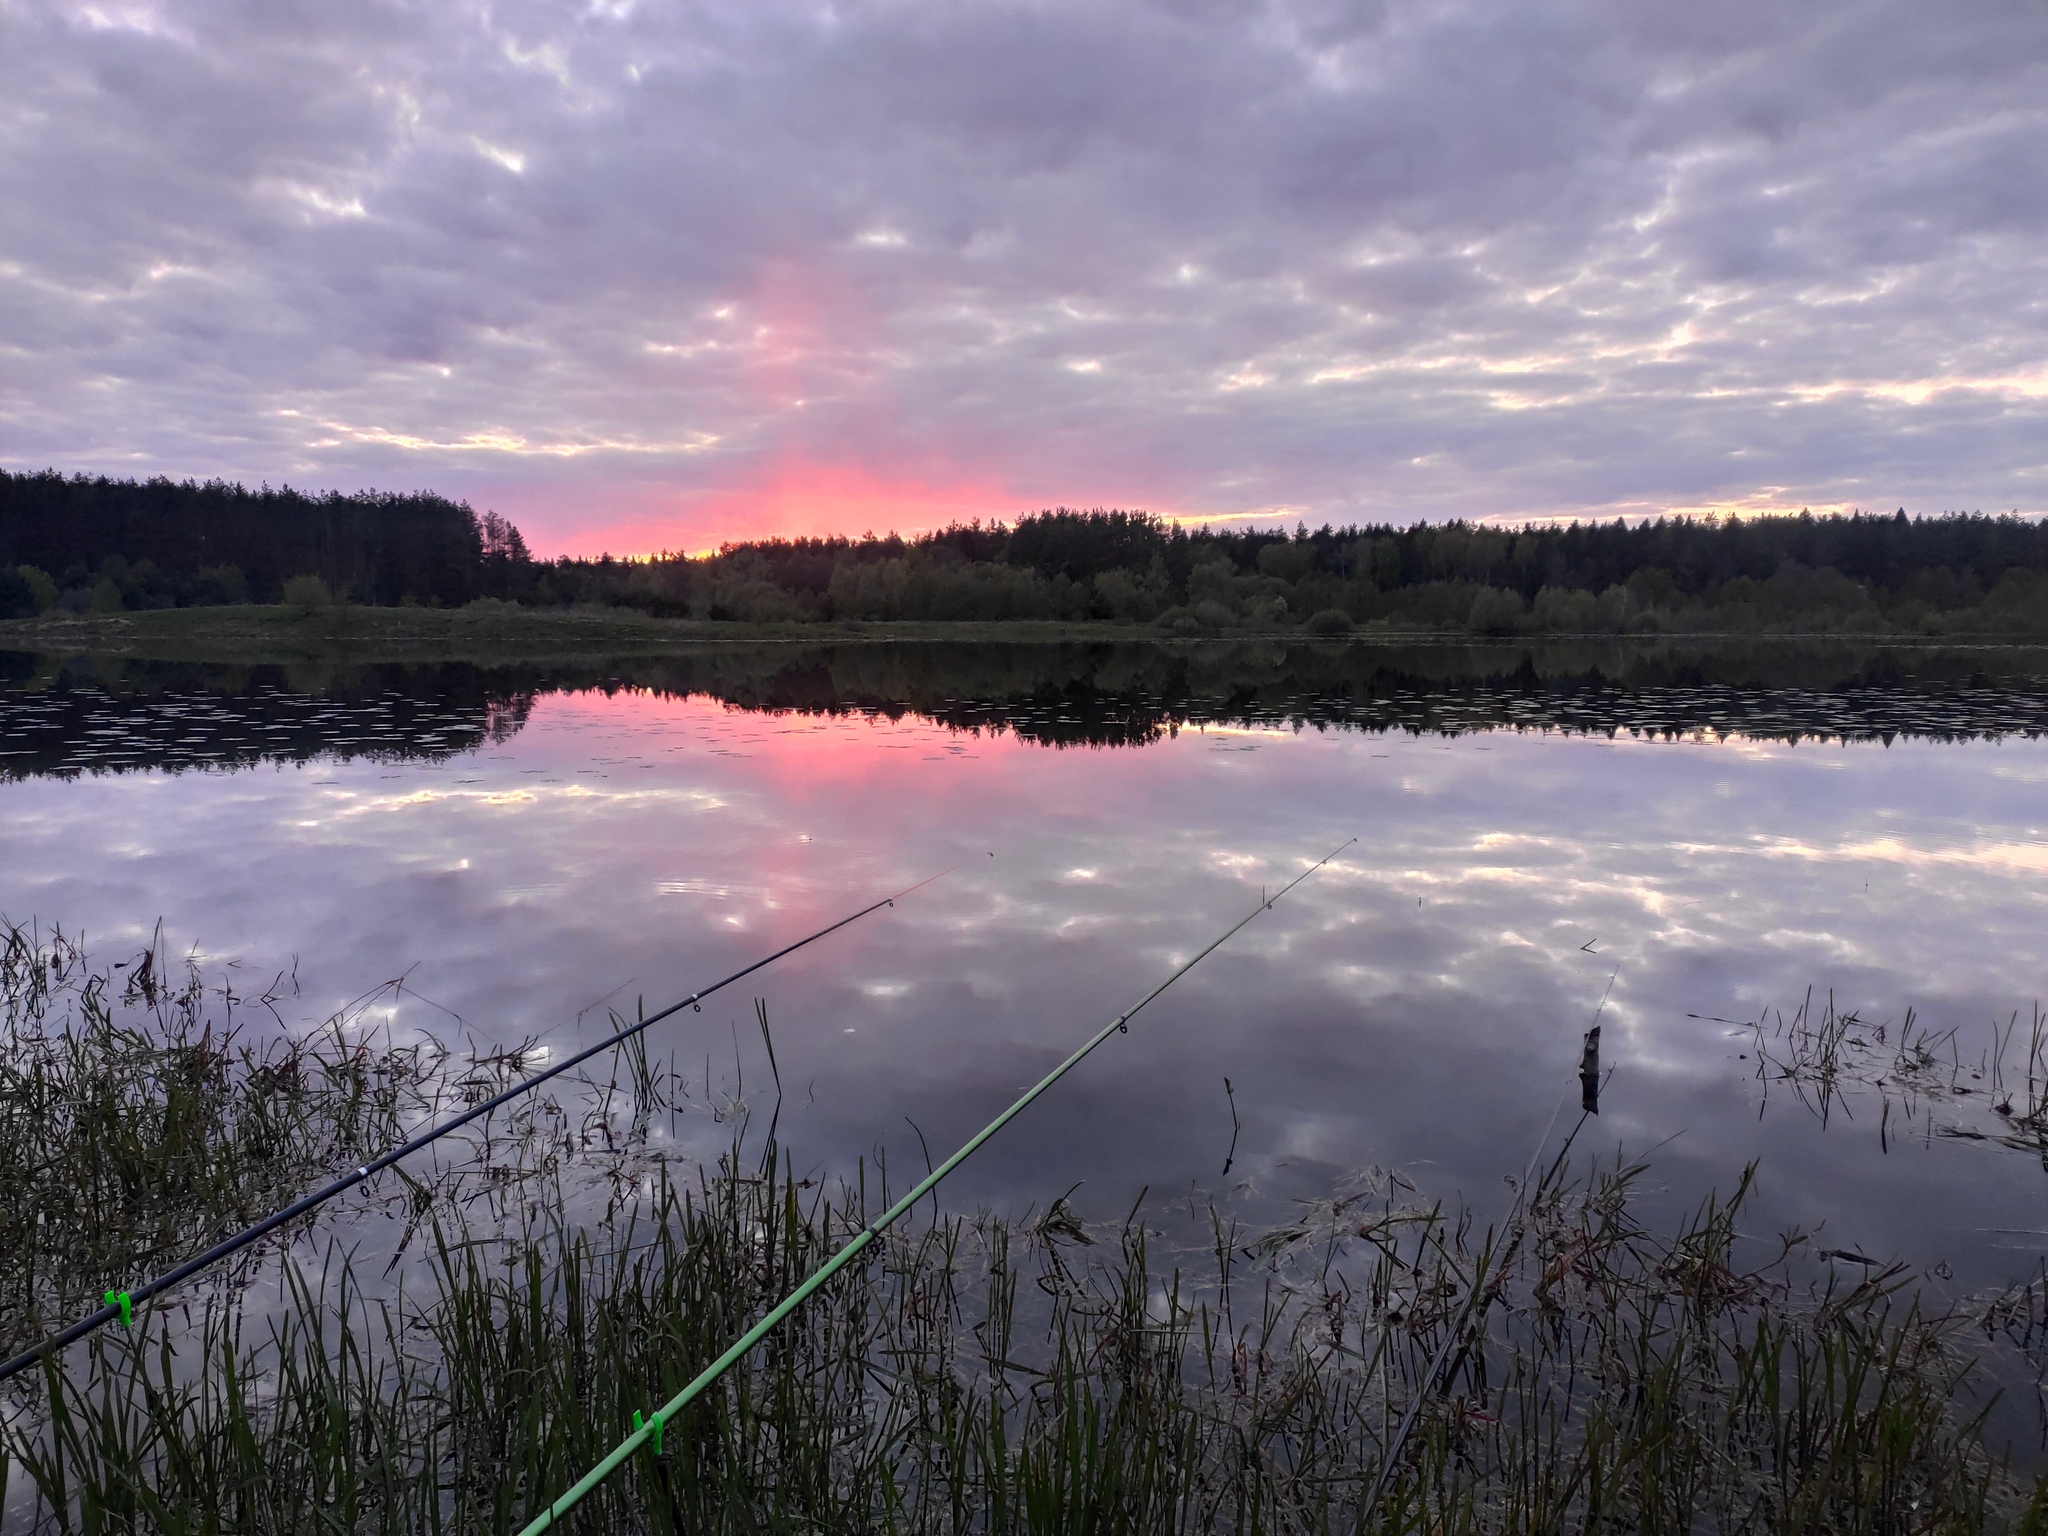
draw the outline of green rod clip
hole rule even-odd
[[[110,1290],[103,1295],[103,1304],[107,1306],[118,1306],[120,1313],[120,1324],[125,1328],[132,1326],[132,1309],[129,1291],[124,1290],[116,1291]]]
[[[633,1431],[637,1434],[650,1422],[653,1431],[652,1438],[653,1453],[657,1456],[663,1455],[663,1432],[664,1422],[661,1414],[657,1411],[650,1420],[644,1420],[641,1410],[634,1410],[632,1420]]]

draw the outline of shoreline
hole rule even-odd
[[[240,605],[0,621],[0,650],[47,655],[205,662],[316,660],[390,661],[535,660],[654,654],[719,645],[1004,644],[1140,644],[1170,647],[1277,642],[1335,649],[1347,646],[1458,646],[1820,644],[1875,646],[1922,651],[2048,649],[2048,640],[1975,634],[1949,636],[1812,630],[1476,633],[1465,630],[1420,630],[1366,625],[1342,635],[1313,635],[1304,628],[1233,629],[1202,635],[1165,635],[1147,626],[1100,621],[853,621],[773,623],[657,618],[629,609],[439,609],[353,606],[308,614],[283,606]]]

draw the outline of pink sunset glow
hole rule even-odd
[[[935,483],[916,478],[890,478],[864,464],[768,464],[759,482],[699,488],[657,484],[629,484],[564,490],[557,487],[485,487],[479,494],[519,523],[537,555],[642,556],[664,552],[703,554],[728,541],[919,531],[958,522],[1006,520],[1031,507],[1022,498],[994,484],[963,480]]]

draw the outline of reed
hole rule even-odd
[[[1894,1276],[1802,1298],[1779,1251],[1761,1266],[1738,1263],[1736,1226],[1750,1179],[1659,1240],[1631,1215],[1635,1165],[1569,1178],[1554,1169],[1526,1203],[1523,1233],[1482,1232],[1384,1195],[1333,1201],[1262,1241],[1215,1215],[1208,1260],[1196,1271],[1159,1259],[1152,1213],[1094,1232],[1061,1207],[1035,1223],[938,1216],[881,1244],[666,1429],[663,1447],[594,1495],[571,1524],[592,1531],[1192,1532],[1385,1530],[1918,1531],[2041,1527],[2043,1500],[1983,1447],[1956,1334],[1969,1320],[1925,1314]],[[586,1227],[544,1214],[512,1232],[471,1232],[456,1211],[435,1217],[424,1286],[378,1298],[339,1246],[317,1267],[286,1266],[282,1309],[258,1330],[224,1297],[182,1332],[170,1313],[130,1335],[95,1338],[84,1373],[45,1370],[43,1413],[6,1429],[6,1450],[33,1485],[39,1528],[62,1530],[501,1532],[549,1497],[867,1221],[887,1183],[872,1166],[828,1194],[771,1144],[756,1165],[735,1152],[686,1183],[657,1164],[644,1192]],[[1449,1328],[1464,1334],[1376,1502],[1381,1447]]]
[[[1897,1022],[1866,1020],[1858,1010],[1841,1011],[1830,992],[1817,1010],[1810,990],[1788,1020],[1781,1010],[1768,1010],[1748,1026],[1755,1076],[1765,1092],[1782,1085],[1825,1123],[1838,1113],[1852,1114],[1851,1089],[1879,1098],[1879,1134],[1890,1143],[1894,1104],[1906,1129],[1921,1135],[1996,1144],[2033,1155],[2048,1169],[2048,1017],[2037,1002],[2024,1019],[2016,1009],[2005,1022],[1990,1021],[1988,1044],[1964,1047],[1961,1028],[1935,1029],[1909,1007]]]
[[[448,1053],[431,1044],[400,1046],[361,1027],[363,1013],[388,990],[380,988],[314,1029],[287,1029],[276,1009],[295,986],[282,974],[254,995],[238,994],[229,977],[209,986],[196,963],[172,960],[160,932],[133,961],[97,969],[72,937],[0,923],[0,1358],[149,1269],[175,1262],[299,1193],[311,1176],[382,1150],[440,1074]]]
[[[1762,1246],[1738,1234],[1754,1173],[1661,1233],[1638,1219],[1642,1166],[1556,1164],[1524,1192],[1511,1227],[1490,1230],[1388,1178],[1363,1182],[1270,1230],[1246,1230],[1224,1209],[1183,1220],[1158,1202],[1094,1223],[1064,1200],[1017,1221],[921,1206],[664,1429],[663,1443],[594,1495],[566,1524],[589,1531],[1015,1533],[1643,1531],[1953,1532],[2048,1527],[2048,1498],[1986,1432],[1985,1352],[1999,1347],[1998,1380],[2040,1382],[2048,1286],[2016,1287],[1981,1308],[1929,1311],[1896,1272],[1815,1288],[1796,1233]],[[12,1383],[0,1417],[7,1518],[46,1532],[502,1532],[532,1514],[891,1202],[887,1164],[863,1161],[842,1182],[803,1177],[786,1148],[747,1131],[747,1106],[723,1103],[733,1140],[714,1164],[669,1163],[652,1128],[676,1086],[640,1053],[579,1121],[537,1114],[476,1151],[519,1198],[479,1203],[467,1171],[405,1185],[413,1258],[394,1269],[362,1256],[345,1231],[272,1257],[241,1284],[161,1307]],[[169,1078],[137,1078],[128,1110],[146,1167],[170,1167]],[[226,1162],[180,1197],[230,1205],[248,1176]],[[213,1100],[232,1133],[263,1056]],[[1394,1427],[1421,1390],[1418,1424],[1380,1477]]]

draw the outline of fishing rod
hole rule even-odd
[[[664,1423],[708,1388],[828,1280],[931,1192],[942,1180],[1114,1033],[1127,1032],[1130,1019],[1297,885],[1336,858],[1356,838],[1352,838],[1268,896],[1263,890],[1258,906],[1160,982],[1138,1002],[1105,1025],[893,1205],[865,1227],[668,1402],[645,1421],[636,1409],[633,1431],[587,1474],[520,1530],[519,1536],[540,1536],[591,1493],[640,1448],[651,1441],[659,1453]]]
[[[584,1049],[358,1167],[167,1272],[130,1290],[106,1293],[105,1306],[0,1365],[1,1382],[113,1321],[130,1326],[133,1308],[237,1252],[401,1160],[591,1058],[784,957],[827,936],[953,872],[949,869],[875,902],[752,963]]]

